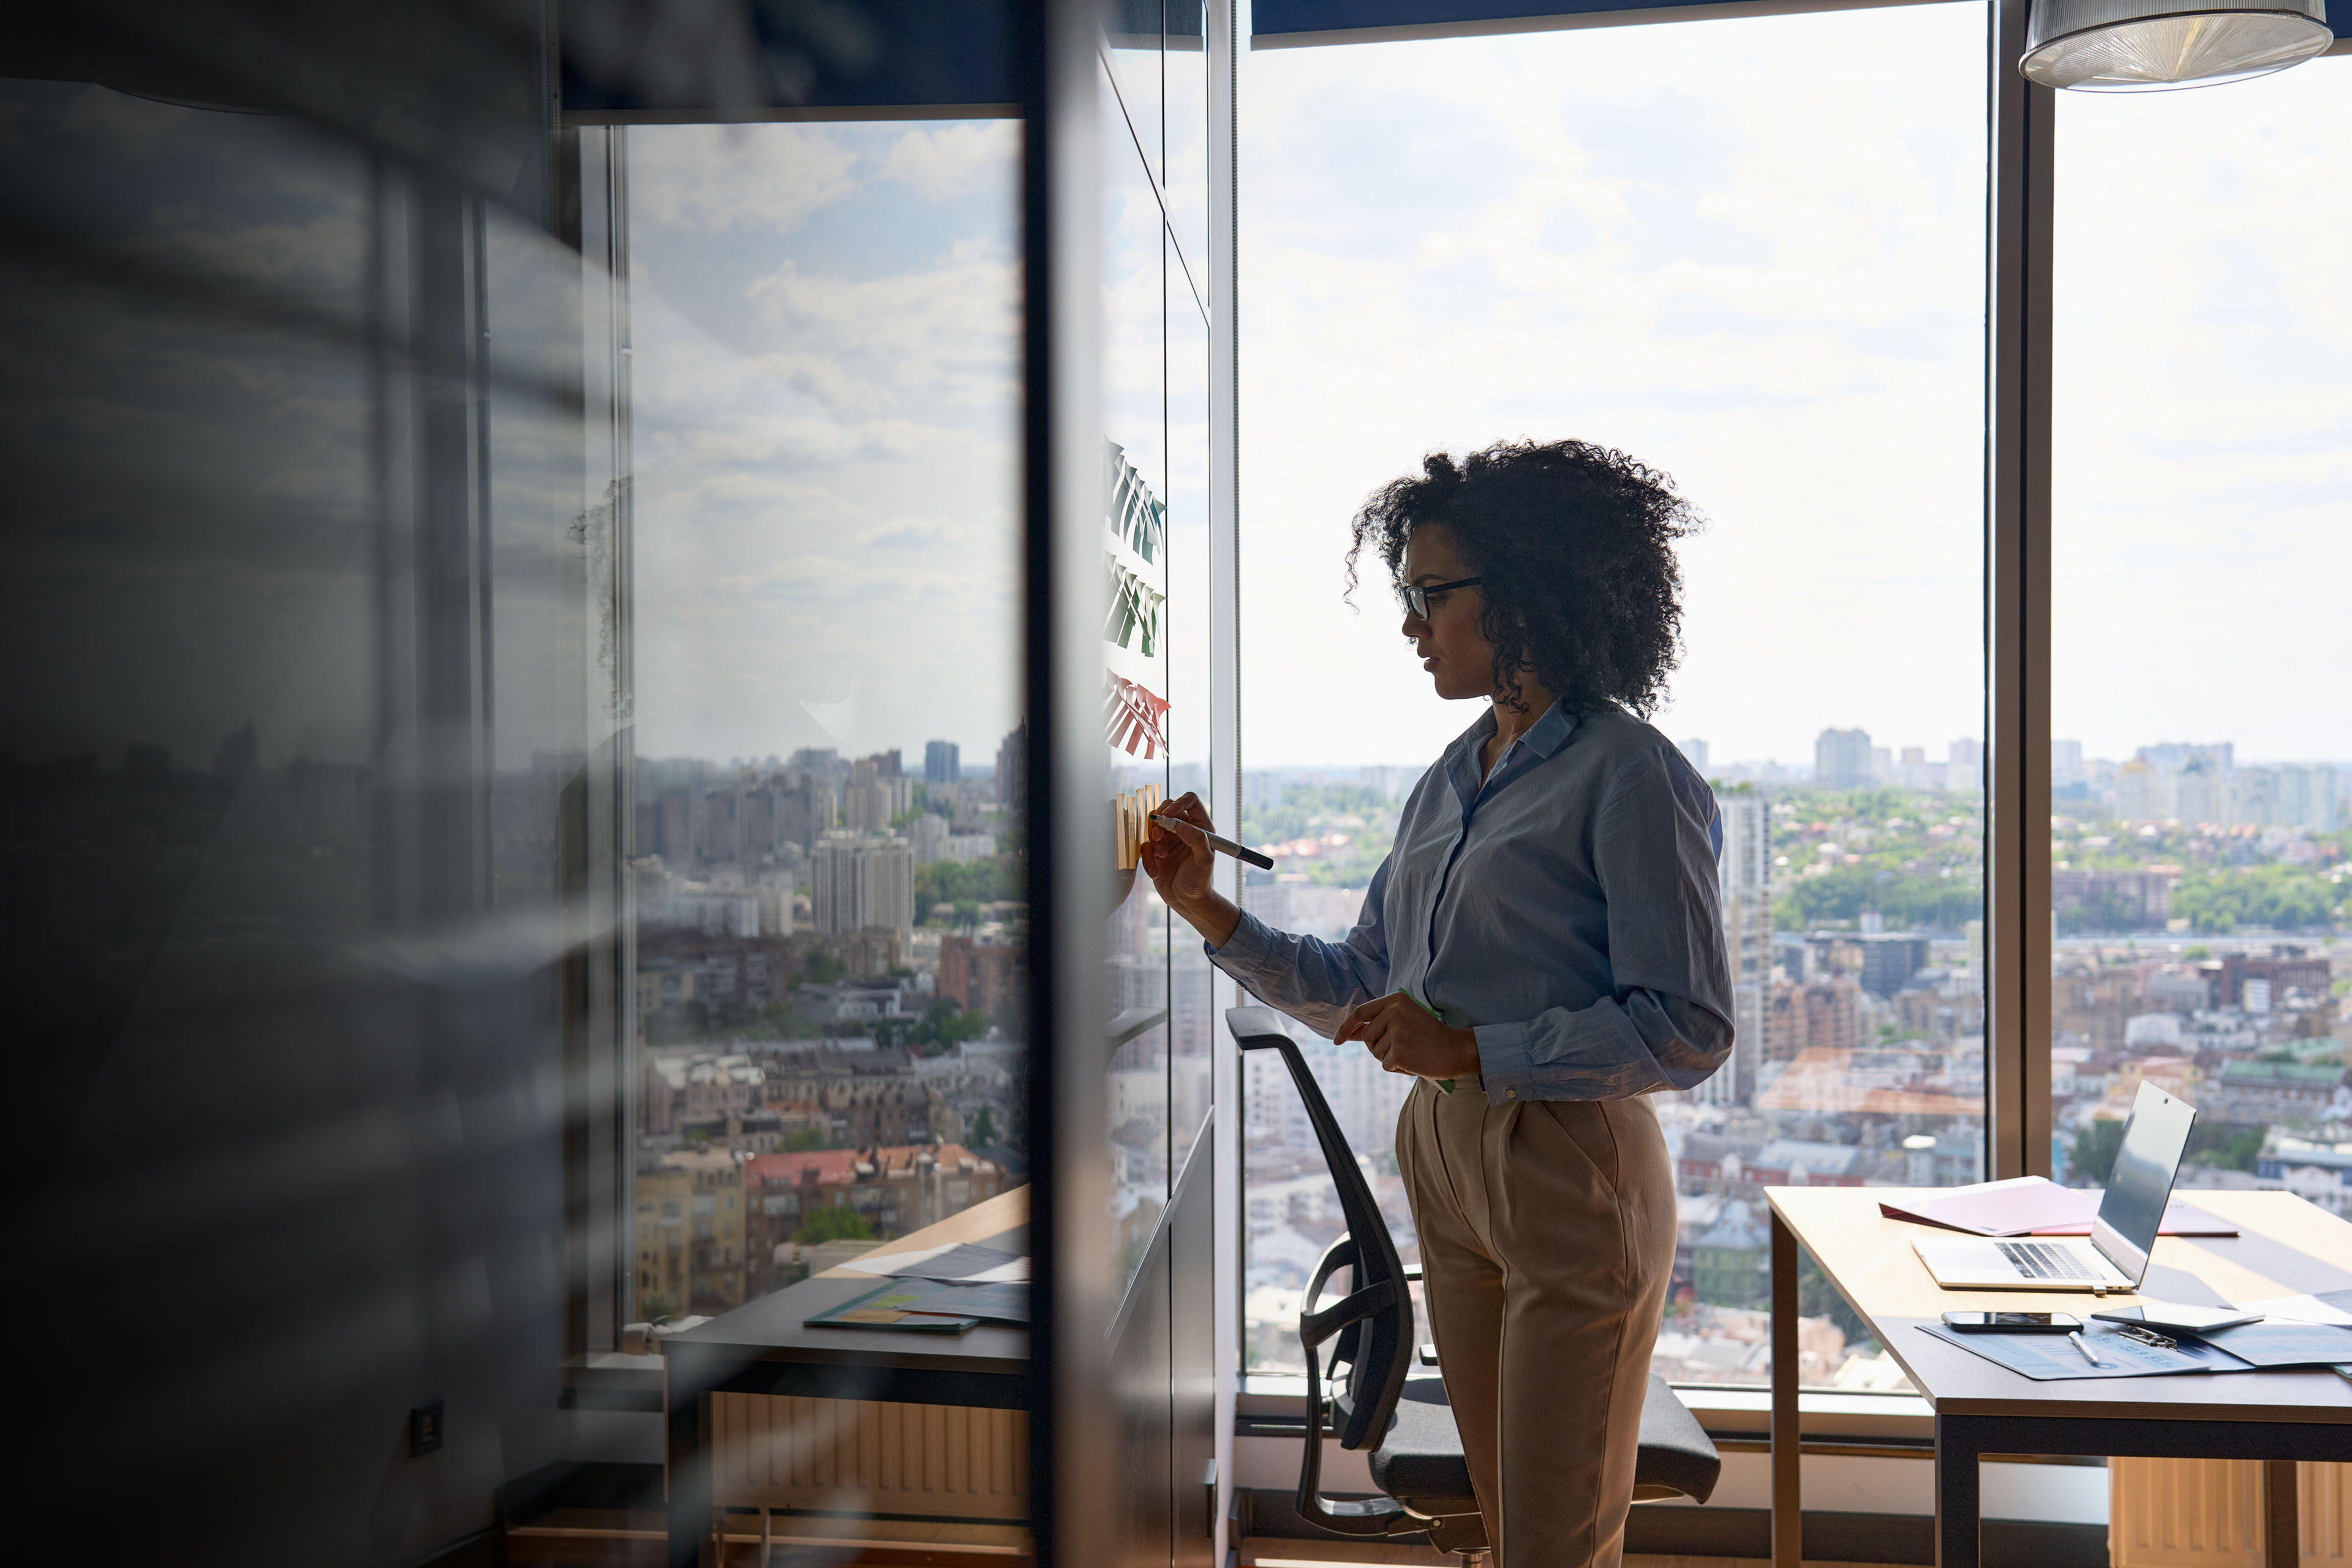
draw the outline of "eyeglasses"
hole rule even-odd
[[[1475,576],[1431,585],[1399,584],[1398,591],[1404,606],[1411,617],[1417,620],[1428,619],[1430,597],[1456,589],[1481,584],[1484,579]]]

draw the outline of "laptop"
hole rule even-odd
[[[2136,1290],[2145,1274],[2196,1114],[2195,1108],[2142,1080],[2089,1239],[2021,1237],[2014,1238],[1941,1237],[1914,1239],[1913,1247],[1939,1286],[1947,1289],[2106,1292]]]

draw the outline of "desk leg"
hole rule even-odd
[[[1980,1568],[1980,1457],[1987,1449],[1987,1435],[1980,1431],[1981,1422],[1937,1416],[1935,1423],[1937,1504],[1937,1568]]]
[[[711,1403],[706,1372],[694,1356],[673,1348],[667,1357],[667,1568],[708,1568],[716,1560],[711,1533],[715,1501],[712,1480]]]
[[[2295,1461],[2263,1461],[2263,1479],[2265,1529],[2264,1568],[2296,1568],[2300,1562],[2298,1480]]]
[[[1770,1219],[1770,1434],[1772,1499],[1772,1568],[1801,1568],[1801,1497],[1798,1381],[1798,1246],[1793,1233],[1775,1210]]]

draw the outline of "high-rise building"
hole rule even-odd
[[[961,781],[960,748],[957,743],[946,741],[931,741],[927,743],[925,758],[925,782],[930,785],[951,784]]]
[[[1862,938],[1863,963],[1860,978],[1861,989],[1883,999],[1893,996],[1913,974],[1927,965],[1928,943],[1925,938],[1908,935],[1866,935]]]
[[[908,837],[915,863],[918,867],[932,864],[944,857],[951,826],[948,819],[932,813],[925,813],[908,825]]]
[[[1821,787],[1834,789],[1867,788],[1873,782],[1873,750],[1868,731],[1858,729],[1846,730],[1824,729],[1816,740],[1814,778]]]
[[[2125,822],[2144,822],[2166,820],[2174,817],[2172,785],[2175,778],[2171,771],[2138,756],[2117,767],[2115,783],[2115,816]]]
[[[1948,742],[1946,772],[1946,787],[1951,791],[1966,792],[1981,791],[1983,779],[1983,747],[1979,741],[1972,737],[1960,737]]]
[[[2235,816],[2232,796],[2232,773],[2214,748],[2205,748],[2190,755],[2180,767],[2175,784],[2175,815],[2185,824],[2227,824]]]
[[[2318,833],[2335,833],[2338,826],[2336,768],[2331,763],[2284,764],[2272,769],[2274,784],[2270,822]]]
[[[1770,888],[1771,854],[1769,798],[1761,790],[1744,785],[1717,796],[1725,832],[1718,865],[1718,886],[1733,992],[1734,1051],[1731,1059],[1692,1094],[1700,1102],[1728,1106],[1750,1104],[1766,1045],[1768,992],[1774,958]]]
[[[914,856],[911,846],[900,837],[837,830],[821,837],[811,854],[812,921],[817,932],[831,935],[879,927],[910,934],[914,921],[913,895]]]
[[[2053,782],[2062,784],[2074,782],[2084,777],[2083,747],[2081,741],[2053,739],[2051,743],[2051,767]]]
[[[1027,742],[1025,721],[1007,735],[1000,746],[996,760],[996,795],[1014,826],[1018,824],[1020,812],[1025,807],[1026,753]]]
[[[1709,743],[1703,739],[1690,738],[1680,742],[1678,747],[1696,771],[1704,776],[1709,772]]]

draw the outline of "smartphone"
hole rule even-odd
[[[2037,1311],[1948,1311],[1942,1314],[1942,1322],[1955,1332],[2070,1333],[2082,1330],[2082,1320],[2063,1312]]]

